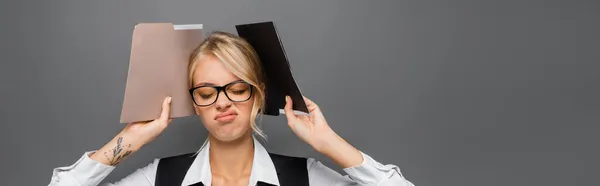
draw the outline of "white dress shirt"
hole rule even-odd
[[[412,183],[405,179],[396,165],[384,165],[376,161],[369,156],[361,152],[364,159],[360,165],[343,169],[348,175],[342,175],[312,158],[307,158],[307,167],[310,186],[342,186],[353,185],[386,186],[414,186]],[[106,176],[110,174],[115,167],[103,164],[89,158],[91,151],[84,153],[80,159],[70,166],[54,168],[50,186],[98,186]],[[279,186],[279,183],[275,167],[266,149],[254,138],[254,156],[251,173],[249,181],[249,186],[254,186],[260,181]],[[209,150],[210,146],[208,142],[205,147],[198,153],[186,174],[181,186],[186,186],[201,182],[206,186],[211,186],[212,180],[212,175],[209,160]],[[103,186],[154,186],[158,163],[160,159],[156,158],[153,162],[146,166],[135,171],[124,178],[113,183],[103,183]]]

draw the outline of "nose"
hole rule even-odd
[[[219,110],[223,110],[228,108],[232,105],[232,101],[227,98],[224,91],[220,91],[218,97],[217,101],[216,101],[215,105],[218,111]]]

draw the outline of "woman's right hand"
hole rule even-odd
[[[163,132],[171,121],[170,116],[170,109],[171,97],[167,97],[163,101],[161,114],[159,118],[154,120],[130,123],[116,136],[109,142],[97,151],[90,155],[90,158],[104,164],[114,166],[118,164],[131,154],[137,151],[142,147],[155,139],[159,134]]]

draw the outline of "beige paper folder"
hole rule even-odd
[[[151,120],[159,118],[161,110],[162,102],[167,96],[172,96],[171,110],[170,117],[173,118],[195,115],[192,98],[188,90],[188,74],[187,69],[190,55],[193,51],[202,41],[202,24],[186,25],[174,25],[170,23],[140,23],[135,26],[133,31],[129,67],[120,121],[122,123],[127,123]]]

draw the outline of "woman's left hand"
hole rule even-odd
[[[363,161],[363,156],[358,150],[348,143],[331,129],[317,104],[305,97],[304,100],[310,113],[310,116],[302,115],[295,115],[292,108],[292,101],[290,97],[286,95],[286,104],[284,108],[288,123],[290,127],[299,138],[311,145],[315,150],[323,154],[331,159],[339,165],[344,168],[360,165]]]
[[[340,137],[329,127],[329,126],[318,105],[309,99],[304,96],[304,100],[307,106],[311,116],[301,115],[295,115],[292,108],[292,101],[290,97],[286,95],[286,104],[284,108],[288,123],[289,126],[297,136],[310,145],[318,151],[321,152],[328,148],[328,144]]]

